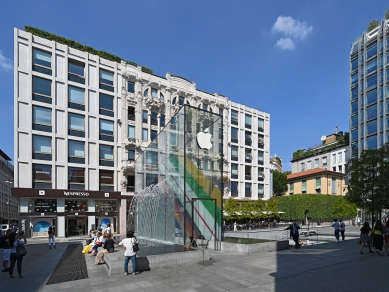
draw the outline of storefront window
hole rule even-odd
[[[87,205],[87,201],[77,200],[65,200],[65,210],[66,212],[71,211],[87,211],[88,206]]]
[[[34,212],[42,213],[49,212],[56,212],[57,210],[57,199],[29,199],[28,209],[29,213]]]
[[[116,211],[116,200],[96,200],[96,212],[111,211]]]

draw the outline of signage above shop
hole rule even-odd
[[[65,191],[62,193],[66,196],[89,196],[89,193],[87,192],[69,192]]]
[[[48,198],[80,198],[84,197],[93,198],[103,198],[118,199],[122,196],[121,192],[117,192],[113,191],[109,192],[103,191],[95,191],[87,190],[83,191],[75,190],[64,190],[48,189],[42,190],[30,188],[12,188],[12,195],[15,197],[29,197],[33,198],[34,197],[44,196]]]

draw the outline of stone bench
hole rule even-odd
[[[208,249],[197,249],[189,251],[183,252],[168,253],[164,254],[152,255],[145,257],[137,257],[137,272],[146,271],[153,269],[164,267],[168,267],[185,264],[189,264],[201,262],[210,260],[210,253]],[[106,253],[104,256],[104,260],[108,270],[109,275],[115,274],[119,274],[124,272],[124,250],[119,248],[115,247],[115,251],[111,253]],[[129,272],[133,271],[132,270],[132,265],[130,260],[129,265]]]

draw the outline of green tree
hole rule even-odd
[[[349,219],[355,217],[357,214],[357,206],[353,203],[349,203],[345,198],[340,196],[335,196],[335,201],[333,206],[332,217],[334,218],[338,218]]]
[[[368,32],[379,26],[379,24],[378,20],[374,19],[368,24],[367,29]]]
[[[379,149],[371,149],[363,151],[359,157],[353,158],[348,163],[347,175],[349,179],[348,188],[348,192],[346,195],[346,199],[350,202],[356,204],[357,207],[365,209],[369,211],[374,215],[376,211],[389,207],[389,159],[389,144],[386,144],[385,146]]]
[[[304,156],[305,152],[305,150],[303,149],[302,149],[295,151],[293,154],[293,160],[297,159],[303,156]]]
[[[288,189],[287,183],[288,185],[287,176],[285,173],[280,173],[282,172],[275,171],[274,173],[273,171],[273,196],[283,196]]]
[[[389,19],[389,8],[385,13],[385,19]]]
[[[225,206],[224,210],[227,214],[227,215],[223,217],[227,220],[236,220],[240,217],[239,216],[237,213],[239,212],[239,202],[234,199],[231,196],[229,199],[225,201]]]

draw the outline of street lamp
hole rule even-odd
[[[9,230],[11,225],[10,222],[10,196],[11,196],[9,193],[8,197],[8,201],[6,203],[8,206],[8,228]],[[12,184],[14,183],[11,181],[7,181],[9,180],[5,181],[5,183]]]

